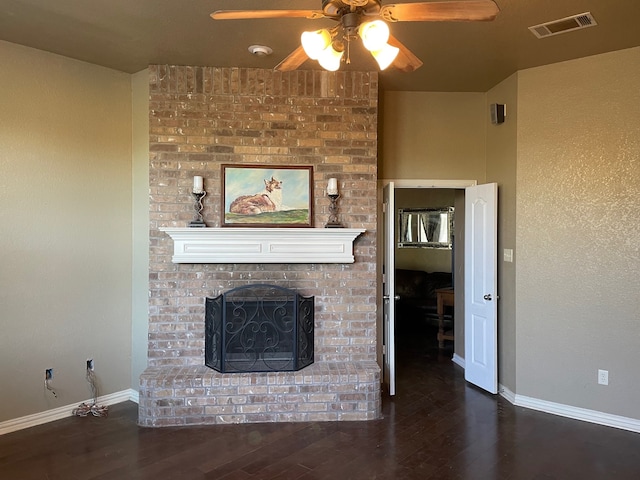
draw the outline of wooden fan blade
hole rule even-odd
[[[298,68],[309,58],[301,45],[288,56],[275,67],[274,66],[274,70],[281,71],[292,71]]]
[[[391,22],[404,21],[489,21],[494,20],[499,12],[499,8],[495,2],[491,0],[475,0],[469,1],[463,0],[457,1],[415,3],[395,4],[383,6],[380,12],[380,16],[384,19]]]
[[[326,17],[322,11],[308,10],[220,10],[214,12],[210,15],[212,19],[219,20],[254,19],[285,18],[308,18],[313,19]]]
[[[388,42],[389,45],[399,48],[400,50],[396,58],[392,64],[393,67],[404,72],[413,72],[422,66],[423,62],[416,56],[403,44],[396,38],[390,34]]]

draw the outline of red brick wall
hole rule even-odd
[[[202,364],[204,347],[204,298],[253,282],[274,284],[298,290],[302,295],[314,295],[316,304],[316,361],[376,361],[376,208],[378,85],[377,72],[279,72],[257,69],[169,66],[150,66],[150,286],[149,366],[182,366]],[[355,241],[355,264],[172,264],[173,241],[159,227],[185,227],[193,217],[193,199],[190,194],[194,174],[205,177],[204,217],[209,227],[219,227],[221,214],[221,164],[243,164],[314,165],[314,227],[322,228],[328,217],[328,201],[325,192],[327,178],[337,177],[340,185],[339,219],[345,227],[368,230]]]

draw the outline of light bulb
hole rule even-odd
[[[359,27],[359,34],[366,49],[370,51],[377,51],[382,49],[387,42],[390,34],[388,25],[383,20],[375,20],[375,21],[364,23]]]
[[[333,45],[329,45],[321,54],[318,59],[319,64],[326,70],[331,71],[335,71],[339,69],[341,60],[345,50],[339,51],[334,49]]]
[[[301,36],[301,43],[304,50],[310,59],[317,60],[325,49],[331,45],[331,36],[328,30],[323,29],[312,32],[303,32]]]
[[[381,70],[385,70],[395,59],[399,52],[399,48],[386,44],[381,49],[376,51],[370,52],[377,62]]]

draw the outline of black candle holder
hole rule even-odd
[[[189,223],[189,227],[206,227],[206,223],[204,222],[202,214],[203,206],[202,199],[206,194],[205,190],[201,192],[191,192],[195,199],[194,205],[194,209],[196,214],[194,220]]]
[[[339,194],[327,194],[331,202],[329,206],[329,216],[328,221],[325,225],[325,228],[341,228],[343,227],[339,221],[337,216],[338,210],[337,201],[339,197]]]

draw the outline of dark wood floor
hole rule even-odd
[[[13,480],[44,479],[74,480],[79,479],[226,479],[421,479],[640,479],[640,435],[515,407],[499,397],[491,396],[465,384],[462,371],[450,361],[451,351],[439,352],[436,346],[434,329],[423,327],[428,336],[416,335],[415,327],[409,334],[400,327],[398,390],[395,399],[384,398],[383,420],[368,422],[239,425],[154,429],[136,427],[137,406],[129,402],[110,407],[109,418],[73,417],[0,437],[0,478]]]

